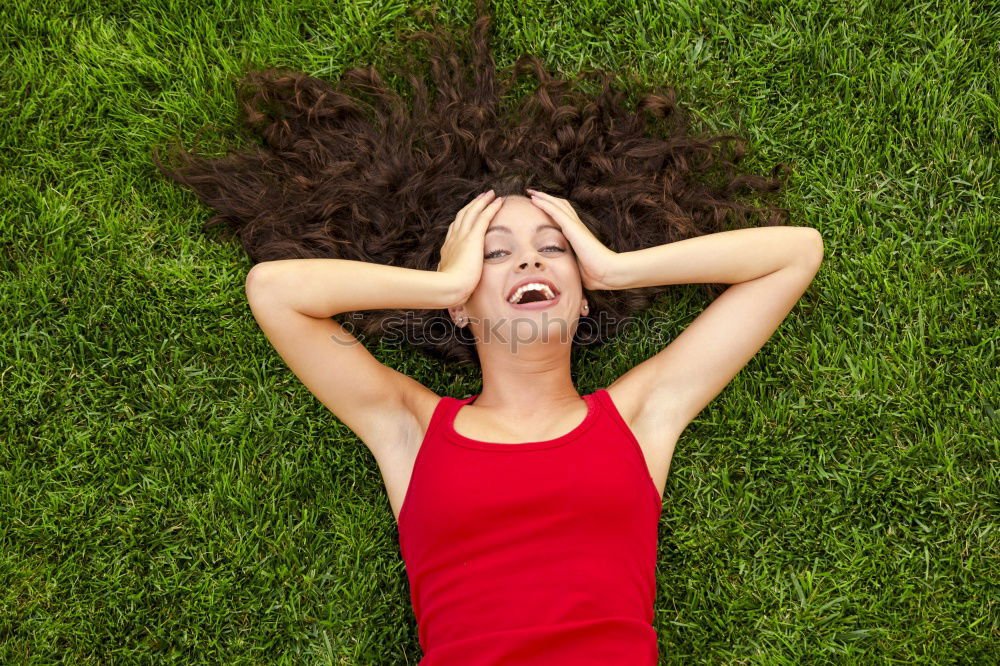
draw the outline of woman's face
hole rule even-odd
[[[582,283],[576,258],[571,246],[553,219],[524,196],[507,196],[489,224],[484,238],[483,267],[480,282],[458,315],[466,318],[478,342],[484,344],[513,342],[518,345],[559,342],[570,343],[579,321],[583,299]],[[536,309],[519,308],[507,300],[515,286],[527,278],[533,281],[544,279],[555,287],[556,299]]]

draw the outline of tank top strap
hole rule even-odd
[[[602,388],[593,392],[593,396],[598,400],[608,415],[614,423],[626,432],[629,436],[634,437],[634,434],[614,403],[606,389]]]
[[[435,441],[441,439],[445,431],[453,421],[458,410],[464,405],[475,399],[478,395],[472,395],[465,398],[456,398],[445,394],[439,400],[433,412],[424,436],[424,445],[431,441]]]

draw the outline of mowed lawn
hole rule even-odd
[[[431,2],[373,1],[244,2],[8,0],[0,10],[0,662],[7,664],[416,664],[421,654],[395,525],[376,462],[363,443],[293,376],[253,320],[243,289],[250,262],[239,246],[200,229],[213,212],[155,171],[149,154],[175,137],[190,147],[197,131],[215,154],[253,141],[236,128],[236,82],[247,67],[286,66],[335,81],[347,67],[373,64],[403,93],[407,85],[385,69],[401,49],[393,31],[430,27],[411,12]],[[998,363],[1000,223],[1000,17],[987,2],[635,2],[495,2],[493,49],[501,70],[528,51],[568,77],[586,67],[633,73],[648,86],[672,86],[703,132],[735,132],[749,139],[746,169],[763,174],[780,161],[795,169],[783,201],[794,223],[818,228],[825,241],[825,260],[809,290],[768,343],[681,435],[667,482],[659,543],[655,625],[663,664],[987,664],[1000,655],[1000,388]],[[674,339],[709,304],[697,285],[672,286],[629,334],[575,358],[574,375],[581,394],[605,386]],[[411,349],[366,339],[377,358],[444,395],[465,396],[479,389],[477,372],[443,364]],[[467,1],[441,3],[439,19],[466,28],[474,9]]]

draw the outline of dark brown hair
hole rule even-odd
[[[746,143],[738,135],[694,136],[669,87],[641,96],[632,111],[606,71],[586,71],[567,81],[550,75],[536,56],[527,53],[498,78],[487,38],[491,20],[481,0],[474,0],[477,14],[466,43],[456,42],[434,21],[432,30],[397,36],[404,43],[424,39],[436,94],[432,99],[409,47],[403,74],[413,88],[412,99],[403,99],[371,66],[347,69],[336,85],[294,70],[270,69],[245,73],[237,92],[241,123],[257,145],[216,158],[200,157],[179,147],[172,151],[177,168],[165,167],[154,148],[153,160],[162,174],[192,189],[199,199],[217,211],[203,227],[225,226],[235,233],[252,262],[294,258],[339,258],[436,271],[441,245],[457,212],[479,193],[492,188],[498,196],[524,193],[526,186],[569,200],[585,225],[611,250],[624,252],[750,225],[747,217],[756,216],[762,225],[785,224],[789,211],[769,205],[762,210],[735,200],[737,194],[780,190],[785,164],[775,166],[769,177],[735,173]],[[370,310],[348,314],[362,333],[400,338],[440,358],[479,364],[469,329],[456,329],[445,310],[400,311]],[[591,308],[573,339],[574,348],[605,342],[614,335],[611,327],[650,305],[665,286],[585,293]],[[535,76],[539,86],[516,105],[504,97],[525,73]],[[733,142],[732,157],[716,154],[715,145]],[[706,294],[717,297],[729,285],[705,284]],[[723,172],[718,184],[707,182],[713,164]],[[600,93],[585,92],[587,81],[600,81]]]

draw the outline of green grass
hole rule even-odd
[[[200,126],[214,124],[216,146],[236,142],[234,81],[244,65],[293,67],[332,79],[351,65],[388,63],[394,21],[414,28],[404,2],[85,2],[13,0],[0,7],[0,308],[0,438],[0,663],[238,663],[416,664],[420,652],[396,530],[377,464],[364,445],[296,380],[260,332],[244,299],[243,281],[250,264],[236,243],[220,243],[199,231],[210,210],[154,171],[149,152],[176,134],[188,144]],[[678,443],[663,503],[655,621],[663,663],[991,663],[1000,649],[998,295],[998,160],[1000,21],[985,2],[894,3],[744,2],[549,2],[504,0],[496,9],[495,52],[501,68],[529,50],[566,74],[585,66],[635,71],[645,82],[671,85],[708,131],[734,130],[752,139],[747,167],[761,173],[782,160],[797,168],[786,199],[796,223],[818,228],[825,239],[826,259],[810,289],[766,346],[686,430]],[[575,373],[581,393],[602,387],[673,339],[707,304],[694,285],[675,287],[681,300],[650,313],[648,336],[589,352]],[[478,386],[472,372],[445,367],[414,352],[370,344],[377,357],[440,392],[463,396]],[[469,21],[473,8],[464,1],[442,13],[444,20]]]

